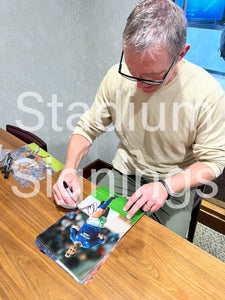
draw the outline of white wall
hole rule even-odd
[[[20,0],[0,0],[0,110],[1,114],[0,127],[4,128],[7,123],[19,125],[18,120],[29,130],[37,134],[47,142],[49,152],[64,163],[68,142],[73,130],[68,127],[67,120],[73,118],[73,126],[75,126],[79,118],[73,114],[82,114],[84,110],[78,106],[71,111],[67,110],[72,104],[81,102],[90,107],[93,101],[99,85],[108,68],[119,61],[121,50],[121,35],[128,15],[139,0]],[[113,159],[118,140],[113,133],[108,133],[97,139],[81,167],[97,158],[101,158],[109,162]],[[202,33],[196,42],[191,40],[192,47],[189,55],[191,59],[196,56],[201,57],[204,51],[199,51],[199,47],[205,49],[205,43],[201,42]],[[18,106],[18,99],[24,92],[33,92],[40,97],[39,101],[34,97],[25,97],[22,103],[25,107]],[[51,111],[52,95],[57,95],[58,106],[57,113]],[[188,39],[194,39],[193,29],[188,30]],[[224,86],[224,76],[217,76],[218,81]],[[219,48],[212,43],[216,52]],[[32,113],[31,109],[36,109]]]
[[[58,159],[64,163],[68,142],[72,132],[67,123],[68,118],[73,118],[73,126],[75,126],[79,118],[72,115],[83,113],[83,109],[79,106],[70,111],[68,109],[71,104],[81,102],[90,107],[94,99],[95,94],[102,79],[109,67],[119,61],[121,50],[121,34],[128,15],[138,1],[134,0],[34,0],[0,0],[0,86],[1,112],[0,127],[5,128],[6,124],[20,125],[33,132],[46,141],[48,145],[48,151]],[[96,140],[82,166],[99,157],[111,163],[116,147],[117,139],[113,133],[106,134]],[[52,95],[56,95],[58,104],[57,111],[52,110]],[[27,91],[30,96],[22,97]]]

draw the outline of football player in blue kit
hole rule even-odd
[[[97,211],[88,218],[86,222],[81,227],[77,225],[72,225],[70,228],[70,239],[75,243],[71,246],[70,246],[65,255],[67,258],[73,255],[77,252],[80,247],[86,248],[90,248],[104,243],[105,242],[104,238],[104,234],[102,233],[102,229],[107,220],[107,216],[109,212],[109,208],[108,206],[115,197],[111,197],[111,198],[104,202],[99,206]]]

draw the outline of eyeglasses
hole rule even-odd
[[[122,67],[122,62],[124,53],[123,50],[121,56],[120,60],[118,72],[125,78],[130,80],[138,82],[139,81],[144,83],[148,85],[160,85],[164,82],[168,75],[171,70],[177,61],[177,60],[179,56],[175,57],[175,58],[166,74],[164,76],[162,80],[150,80],[134,77],[124,73],[121,71]]]

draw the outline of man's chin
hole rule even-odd
[[[150,94],[156,92],[159,88],[159,86],[149,86],[145,87],[142,87],[141,90],[145,93]]]

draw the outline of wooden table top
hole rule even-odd
[[[0,192],[0,273],[1,277],[0,294],[0,299],[21,299],[26,300],[55,299],[158,299],[225,299],[225,264],[146,216],[143,216],[121,240],[89,285],[80,285],[75,280],[53,261],[37,250],[34,243],[37,235],[46,229],[65,214],[67,210],[57,207],[51,194],[51,183],[44,180],[40,181],[40,191],[33,196],[28,193],[34,193],[34,187],[32,186],[22,189],[11,175],[8,180],[0,176],[1,187]],[[15,149],[25,144],[0,128],[0,144],[3,144],[3,149]],[[85,197],[92,191],[90,182],[83,179],[83,196]],[[21,197],[16,195],[12,188],[16,188],[22,193],[29,197]],[[56,181],[58,174],[52,176],[52,184]]]

